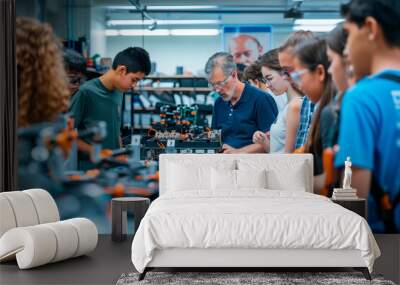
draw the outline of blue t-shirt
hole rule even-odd
[[[388,73],[400,76],[400,70],[387,70],[379,74],[363,79],[345,93],[342,105],[339,138],[339,151],[335,158],[335,167],[343,167],[347,156],[351,157],[353,166],[370,170],[374,179],[393,201],[400,190],[400,83],[376,77],[383,73]],[[382,232],[384,228],[377,211],[377,206],[370,192],[368,199],[368,222],[374,232]],[[400,205],[396,208],[395,217],[398,231],[400,232]]]
[[[271,125],[276,119],[278,112],[276,104],[273,98],[268,94],[259,89],[248,84],[245,84],[245,87],[238,102],[233,107],[230,101],[227,102],[220,98],[215,101],[212,120],[212,129],[221,129],[222,142],[236,148],[240,148],[252,144],[252,137],[254,132],[258,130],[265,132],[269,130]]]

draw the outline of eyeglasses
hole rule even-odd
[[[227,77],[227,78],[222,81],[214,83],[210,82],[209,83],[209,87],[213,88],[214,89],[219,88],[219,89],[223,88],[227,84],[229,80],[232,75],[232,74]]]
[[[81,84],[84,80],[83,76],[74,74],[70,74],[69,76],[68,74],[68,79],[70,84],[77,85]]]
[[[269,74],[265,75],[267,76],[262,77],[262,79],[260,79],[261,82],[270,86],[272,85],[272,82],[274,79],[273,75]],[[284,69],[277,71],[280,77],[281,76],[285,76],[290,77],[290,75],[288,71]]]
[[[269,84],[269,80],[267,78],[261,77],[257,79],[259,81],[264,84]]]
[[[308,69],[304,69],[299,71],[294,71],[289,74],[293,81],[297,83],[299,83],[301,79],[301,76],[309,72],[309,70]]]
[[[271,76],[266,75],[268,76],[262,77],[259,79],[260,81],[261,82],[267,85],[267,86],[271,86],[272,80],[273,79],[269,77]]]
[[[283,75],[290,76],[290,74],[294,71],[293,67],[289,66],[291,67],[287,66],[283,66],[282,66],[280,71],[279,69],[279,73],[283,76]]]
[[[279,72],[281,76],[285,76],[290,77],[290,73],[294,71],[292,70],[293,71],[289,71],[288,69],[283,69],[280,71]]]

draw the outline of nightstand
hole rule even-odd
[[[331,199],[332,201],[333,202],[340,205],[345,208],[354,212],[366,219],[367,219],[367,206],[366,199],[363,199],[359,198],[357,199],[347,200],[343,200]]]
[[[134,232],[136,233],[140,223],[146,212],[150,204],[150,199],[146,198],[138,197],[122,197],[120,198],[113,198],[111,202],[112,214],[112,241],[116,241],[118,242],[126,240],[127,236],[127,212],[133,213],[135,222],[135,227]]]

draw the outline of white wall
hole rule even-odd
[[[194,37],[182,36],[152,36],[145,37],[144,47],[149,53],[152,61],[157,62],[157,71],[163,73],[170,75],[175,74],[176,70],[176,66],[183,66],[185,71],[191,71],[195,76],[203,73],[204,67],[207,60],[214,52],[221,51],[221,36],[198,36]],[[131,46],[142,46],[142,37],[114,36],[106,38],[106,51],[105,56],[113,58],[120,51]],[[288,32],[275,32],[273,35],[273,47],[280,45],[286,39],[289,34]]]
[[[285,29],[286,30],[282,30],[273,32],[272,37],[272,42],[273,40],[272,47],[275,48],[276,48],[283,44],[287,39],[293,31]]]
[[[175,74],[176,66],[184,66],[184,69],[188,70],[196,74],[203,72],[204,66],[208,58],[214,53],[221,50],[221,35],[216,36],[181,37],[173,36],[146,36],[144,48],[148,50],[153,61],[157,62],[157,71],[170,75]],[[200,19],[217,20],[221,21],[221,25],[189,27],[158,27],[162,28],[220,28],[224,25],[272,25],[272,47],[276,47],[283,43],[292,31],[293,19],[284,19],[282,14],[184,14],[162,13],[152,13],[151,15],[156,19]],[[106,56],[113,58],[117,52],[129,46],[142,46],[142,37],[113,37],[107,37],[106,42],[107,49]],[[112,19],[140,19],[139,14],[131,14],[126,12],[110,13],[107,15]],[[125,26],[119,27],[117,26],[110,29],[128,29],[133,27]],[[242,3],[244,6],[248,3]]]
[[[91,14],[90,21],[91,19],[90,49],[90,55],[99,54],[104,57],[107,53],[106,39],[105,32],[106,27],[105,22],[105,9],[100,7],[95,7],[91,9]]]
[[[157,71],[170,75],[175,74],[176,72],[176,66],[183,66],[185,71],[191,71],[195,75],[203,71],[207,59],[214,53],[221,50],[220,37],[208,36],[198,36],[194,37],[180,36],[156,36],[152,37],[145,37],[144,47],[149,53],[152,61],[157,62]],[[118,37],[107,37],[107,51],[106,55],[113,58],[117,53],[125,48],[132,46],[142,46],[142,37]]]

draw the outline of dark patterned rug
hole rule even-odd
[[[250,284],[292,285],[303,284],[345,285],[364,284],[395,285],[393,281],[384,280],[382,276],[372,275],[373,281],[366,280],[360,272],[148,272],[144,280],[138,281],[139,273],[132,273],[122,274],[116,285],[129,285],[138,284],[142,285],[149,284],[155,284],[159,285],[168,284],[176,285],[197,284],[230,285],[235,284],[239,285]]]

